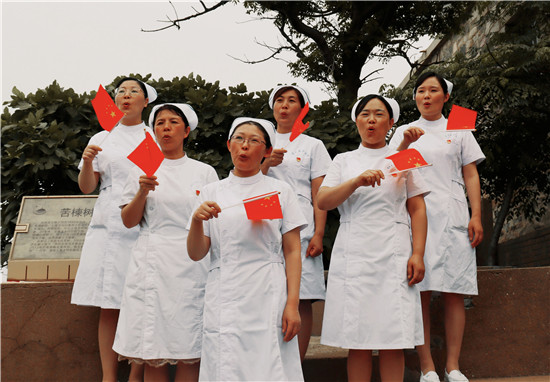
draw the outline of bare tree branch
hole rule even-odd
[[[362,78],[361,79],[361,84],[363,84],[368,82],[377,80],[381,78],[383,77],[377,77],[370,79],[367,80],[367,78],[375,74],[376,74],[382,70],[384,69],[382,68],[380,68],[373,71]]]
[[[161,28],[153,29],[149,30],[141,29],[142,32],[156,32],[164,30],[172,27],[176,27],[179,31],[180,27],[179,23],[198,17],[213,11],[218,8],[230,2],[230,0],[223,0],[208,8],[202,0],[200,3],[203,7],[203,11],[198,11],[193,8],[196,13],[192,15],[181,18],[178,17],[176,10],[174,6],[171,1],[169,1],[173,8],[176,15],[176,19],[172,20],[167,16],[168,20],[163,21],[171,24]]]

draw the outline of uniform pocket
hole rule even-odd
[[[465,195],[464,186],[461,182],[452,179],[451,184],[451,196],[449,204],[449,224],[450,228],[467,231],[468,224],[469,220],[469,216],[468,207]]]

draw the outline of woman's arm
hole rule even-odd
[[[142,219],[148,193],[155,190],[155,187],[159,184],[156,180],[156,176],[149,177],[142,175],[139,179],[139,189],[131,202],[123,206],[121,211],[121,215],[123,223],[127,228],[131,228],[139,224]]]
[[[266,158],[265,159],[262,163],[260,168],[263,174],[266,175],[270,167],[274,167],[280,165],[284,158],[284,154],[288,151],[285,149],[280,148],[282,149],[273,149],[270,156]]]
[[[320,186],[323,182],[324,176],[315,178],[311,181],[311,185],[312,201],[314,212],[314,218],[315,230],[314,234],[309,243],[308,247],[306,251],[306,256],[315,257],[321,254],[323,250],[323,239],[325,231],[325,227],[327,218],[327,212],[319,208],[317,204],[317,197]]]
[[[194,213],[192,217],[190,228],[187,239],[187,250],[190,258],[195,261],[198,261],[204,258],[208,252],[211,244],[210,237],[204,235],[203,222],[217,217],[221,210],[217,203],[211,201],[203,202]]]
[[[427,233],[427,220],[426,209],[423,195],[418,195],[408,199],[406,203],[408,212],[410,216],[411,220],[412,248],[412,254],[407,265],[407,277],[409,281],[409,285],[413,285],[423,280],[424,276],[425,268],[423,260]]]
[[[396,150],[398,151],[402,151],[403,150],[408,149],[409,145],[414,142],[418,140],[423,134],[424,136],[424,130],[421,129],[417,127],[411,127],[409,128],[403,132],[403,139],[399,145]]]
[[[83,165],[80,171],[78,178],[78,182],[80,190],[85,194],[89,194],[95,190],[98,184],[99,180],[99,173],[94,171],[92,163],[94,159],[98,152],[103,150],[99,146],[95,145],[88,145],[85,149],[82,155]]]
[[[332,187],[322,187],[317,194],[317,203],[319,208],[323,210],[330,210],[336,208],[341,204],[358,188],[362,186],[370,186],[375,187],[375,185],[380,185],[381,180],[385,178],[383,172],[380,170],[367,170],[358,176],[336,186]]]
[[[480,244],[483,238],[483,229],[481,221],[481,196],[479,175],[477,170],[477,166],[475,162],[463,166],[463,175],[472,215],[468,225],[468,233],[472,248]]]
[[[301,273],[302,263],[301,262],[300,229],[297,227],[283,234],[282,241],[283,252],[285,259],[287,286],[287,300],[282,319],[282,331],[284,335],[284,341],[289,341],[300,331],[301,323],[300,316],[298,311]]]

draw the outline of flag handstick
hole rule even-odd
[[[223,210],[234,207],[251,202],[267,198],[276,195],[280,194],[280,192],[278,191],[274,191],[272,192],[247,199],[245,199],[237,203],[221,208]]]
[[[296,119],[293,125],[290,137],[289,138],[289,143],[281,148],[281,149],[285,149],[286,146],[292,142],[303,132],[309,127],[310,123],[311,122],[307,122],[304,125],[303,120],[309,111],[309,103],[306,103],[305,105]]]
[[[145,141],[145,145],[148,153],[150,162],[153,162],[152,155],[151,157],[151,152],[149,146],[147,142],[147,132],[145,128],[144,129]]]
[[[428,167],[433,166],[433,164],[428,164],[426,165],[419,166],[417,167],[409,168],[402,170],[387,173],[387,175],[393,175],[401,173],[412,170]]]

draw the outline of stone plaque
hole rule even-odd
[[[74,280],[86,232],[92,216],[94,206],[97,196],[31,196],[23,197],[8,262],[8,280]]]

